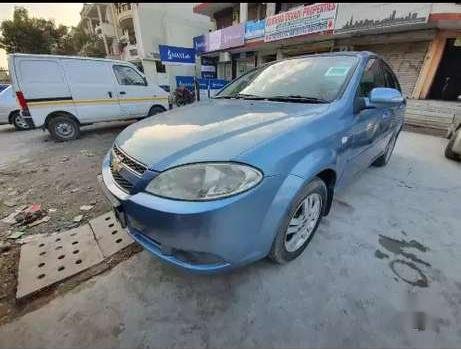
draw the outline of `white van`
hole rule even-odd
[[[93,58],[47,55],[23,54],[11,54],[8,58],[9,69],[13,87],[19,104],[21,108],[21,114],[31,127],[38,127],[47,128],[52,136],[57,140],[63,141],[75,139],[79,136],[80,126],[98,122],[118,120],[138,119],[165,111],[169,108],[168,93],[158,86],[148,82],[145,77],[133,64],[123,61]]]

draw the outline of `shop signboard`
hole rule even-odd
[[[159,45],[160,58],[163,64],[168,65],[195,65],[195,52],[194,48],[179,47],[173,46],[163,45]]]
[[[245,27],[245,40],[247,40],[262,37],[264,36],[265,24],[265,19],[257,21],[250,21],[246,22]]]
[[[244,45],[245,29],[245,25],[241,23],[219,30],[196,37],[193,38],[194,46],[198,53],[202,53],[216,51],[234,47],[242,46]]]
[[[199,55],[204,52],[206,52],[208,35],[201,35],[200,36],[194,37],[193,40],[193,45],[196,52]]]
[[[350,33],[362,31],[364,32],[372,30],[380,29],[384,31],[387,29],[403,26],[413,26],[417,24],[422,24],[427,23],[429,16],[431,7],[431,3],[368,3],[364,4],[354,3],[341,4],[338,5],[338,14],[336,19],[334,32],[339,34],[342,33]]]
[[[208,94],[208,90],[210,90],[210,96],[214,96],[219,90],[229,83],[228,81],[220,79],[210,79],[200,78],[196,80],[198,80],[200,87],[200,94],[201,98],[207,98]],[[183,86],[192,91],[194,90],[194,76],[176,76],[176,82],[178,87]]]
[[[264,41],[269,42],[303,35],[333,31],[337,7],[337,3],[318,3],[312,5],[304,6],[296,9],[271,16],[266,19],[265,30],[265,36]]]
[[[201,74],[202,78],[207,79],[215,79],[216,77],[216,66],[212,65],[202,65],[201,68]]]
[[[204,79],[215,79],[216,77],[216,72],[212,72],[202,71],[201,73],[201,77]]]

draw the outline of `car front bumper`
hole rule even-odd
[[[121,204],[112,203],[121,221],[126,220],[127,231],[137,242],[150,252],[164,261],[184,269],[197,272],[213,272],[231,269],[265,257],[270,250],[273,240],[291,201],[302,181],[299,177],[293,176],[284,177],[280,176],[265,177],[258,186],[246,192],[230,197],[218,200],[197,202],[184,201],[161,198],[142,191],[130,195],[120,189],[115,182],[110,171],[110,154],[103,160],[102,177],[102,184],[105,188],[106,196],[111,195]]]

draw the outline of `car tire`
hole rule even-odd
[[[392,138],[391,138],[386,147],[386,149],[385,153],[376,159],[372,164],[372,166],[377,167],[382,167],[387,165],[390,159],[394,149],[399,133],[398,131]]]
[[[274,262],[280,264],[286,263],[300,256],[312,239],[322,218],[328,199],[327,186],[320,178],[316,177],[304,187],[304,189],[296,196],[286,217],[284,222],[281,227],[274,240],[268,257]],[[310,205],[311,200],[316,205],[316,209],[311,211],[312,217],[306,219],[305,205]],[[306,220],[304,228],[299,222],[299,218],[302,221]]]
[[[66,141],[73,140],[77,139],[80,135],[80,127],[77,121],[73,118],[64,114],[63,116],[58,116],[51,119],[48,123],[48,130],[53,138],[57,141]]]
[[[148,115],[148,117],[164,112],[166,110],[162,107],[158,106],[154,106],[150,108]]]
[[[454,153],[452,149],[456,138],[457,137],[459,132],[461,132],[461,129],[458,129],[457,131],[453,133],[445,149],[445,150],[444,154],[446,158],[453,160],[460,160],[461,158],[458,154]]]
[[[19,111],[13,111],[12,114],[11,120],[14,126],[17,131],[23,131],[28,130],[31,128],[30,127],[25,120],[21,116]]]

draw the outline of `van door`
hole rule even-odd
[[[143,76],[133,68],[127,65],[118,64],[114,64],[113,69],[117,82],[117,92],[122,111],[127,118],[139,117],[143,117],[148,115],[149,110],[154,103],[155,98],[157,97]]]
[[[81,122],[93,122],[114,120],[123,118],[116,91],[116,82],[110,69],[111,65],[106,62],[88,59],[63,59],[62,62],[70,87],[75,106],[78,113],[78,117]]]
[[[70,88],[65,76],[63,67],[60,64],[58,59],[50,57],[45,59],[38,56],[25,56],[12,55],[10,62],[10,70],[13,80],[13,85],[16,93],[21,91],[27,103],[35,127],[41,127],[45,122],[47,116],[51,113],[57,111],[64,111],[77,116],[72,99]]]

